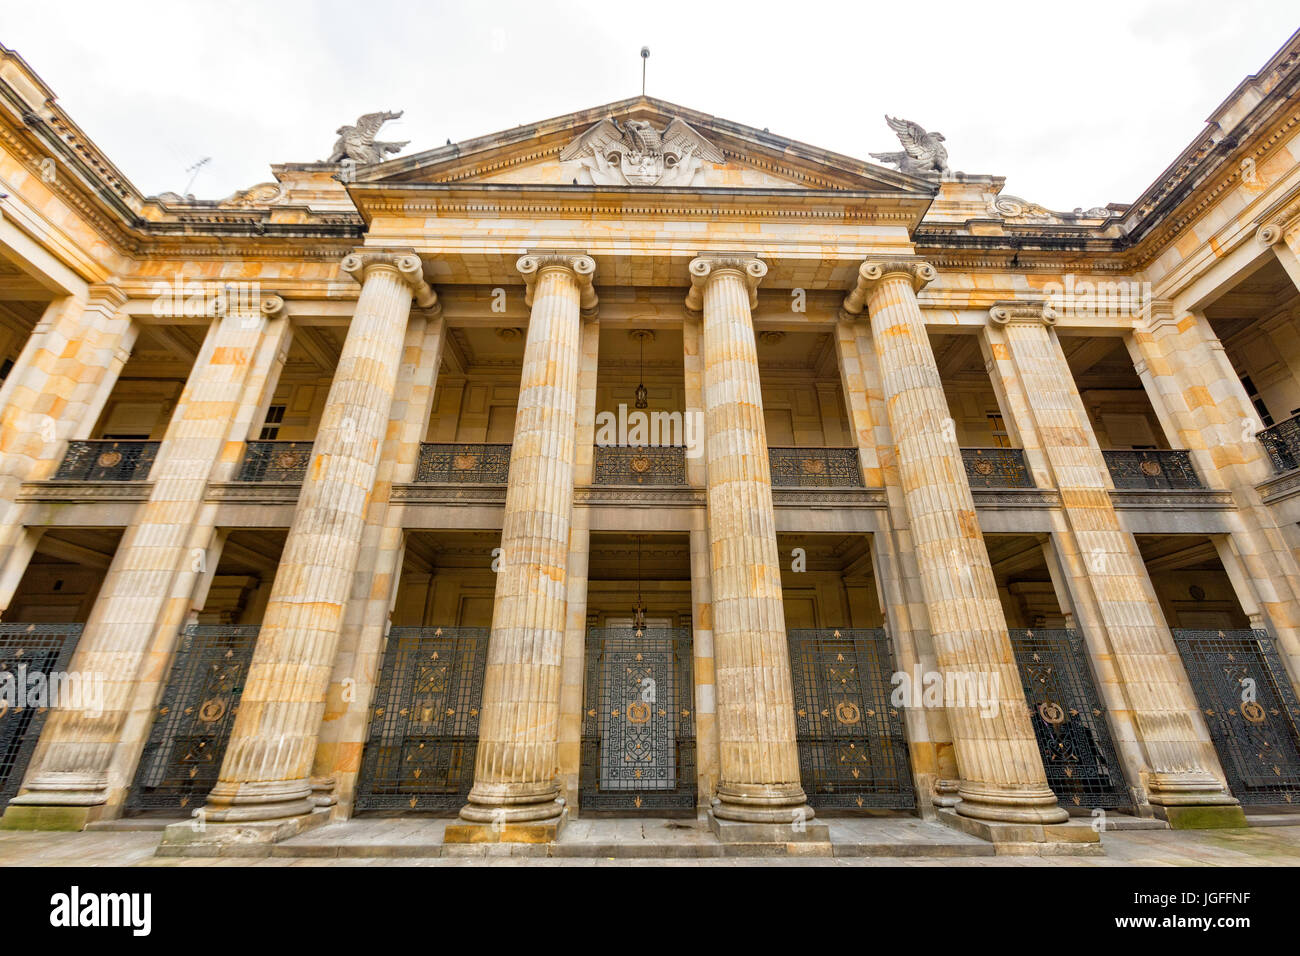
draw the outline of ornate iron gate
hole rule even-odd
[[[189,811],[199,806],[217,781],[260,628],[256,626],[191,625],[184,630],[125,808],[128,813],[168,810]]]
[[[44,675],[47,693],[50,675],[65,671],[82,631],[81,624],[15,624],[0,624],[0,762],[0,809],[17,793],[48,714],[48,697],[32,699],[33,675]]]
[[[457,811],[464,803],[473,782],[489,632],[488,628],[442,628],[395,627],[390,630],[375,694],[370,728],[357,784],[355,808],[359,810]]]
[[[1070,629],[1013,629],[1009,632],[1029,712],[1049,785],[1067,809],[1132,807],[1132,797],[1111,739],[1104,708],[1093,682],[1082,635]]]
[[[914,808],[916,799],[901,709],[890,706],[893,666],[889,641],[884,629],[797,629],[788,631],[801,779],[809,803],[815,807],[850,809],[881,808]]]
[[[689,628],[590,628],[586,651],[585,703],[581,747],[580,798],[582,811],[679,814],[695,813],[697,787],[692,644]]]
[[[1300,805],[1300,704],[1271,638],[1262,630],[1176,630],[1172,631],[1233,795],[1244,805]]]

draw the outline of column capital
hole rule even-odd
[[[701,255],[692,260],[688,268],[691,280],[691,287],[686,296],[685,307],[689,312],[698,313],[703,309],[703,292],[712,279],[725,274],[735,274],[740,276],[746,284],[749,294],[749,306],[752,311],[757,305],[757,287],[768,271],[767,265],[760,258],[739,254]]]
[[[1167,328],[1178,331],[1180,322],[1174,308],[1173,301],[1166,299],[1153,299],[1148,302],[1143,321],[1137,327],[1137,331],[1154,334]]]
[[[350,254],[342,260],[340,269],[361,284],[374,269],[388,269],[396,272],[411,290],[414,301],[419,308],[429,310],[440,310],[437,296],[424,278],[422,261],[418,255],[409,251],[362,250]]]
[[[1260,225],[1255,234],[1258,242],[1263,246],[1270,247],[1283,242],[1287,232],[1300,223],[1300,199],[1297,199],[1279,211],[1268,216],[1269,222]]]
[[[120,287],[116,279],[112,278],[103,282],[91,284],[87,289],[87,306],[93,306],[104,305],[114,310],[120,309],[130,298]]]
[[[595,314],[599,301],[593,283],[596,266],[594,260],[586,254],[576,253],[535,252],[526,254],[517,260],[516,267],[523,278],[526,288],[525,303],[531,307],[537,279],[545,269],[561,269],[571,273],[578,287],[580,296],[580,308],[583,315],[589,317]]]
[[[995,303],[989,310],[989,323],[994,326],[1003,327],[1013,323],[1051,326],[1055,325],[1057,318],[1056,312],[1046,300],[1003,300]]]
[[[900,258],[885,260],[866,259],[860,266],[855,287],[846,295],[841,312],[848,317],[860,315],[865,307],[872,292],[886,277],[903,277],[910,283],[915,293],[937,277],[937,272],[930,263],[921,260]]]

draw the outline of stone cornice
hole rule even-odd
[[[580,308],[584,316],[594,316],[599,302],[593,283],[596,266],[594,260],[588,255],[579,253],[533,252],[520,257],[515,266],[523,278],[526,288],[525,303],[531,307],[537,279],[545,269],[563,269],[573,276],[580,293]]]
[[[419,308],[431,311],[435,314],[441,311],[436,294],[423,277],[423,265],[418,255],[410,251],[389,251],[363,250],[350,254],[342,259],[340,270],[362,284],[374,268],[395,271],[411,290],[414,301]]]
[[[870,295],[883,280],[889,277],[900,277],[907,280],[915,293],[937,277],[937,273],[933,266],[922,260],[897,258],[897,259],[865,260],[860,266],[855,286],[845,297],[842,308],[842,313],[849,317],[860,315],[866,306]]]
[[[685,306],[688,312],[697,313],[702,310],[704,289],[712,281],[724,274],[739,275],[746,285],[749,296],[749,307],[752,312],[757,306],[757,290],[759,284],[768,271],[767,265],[759,258],[739,253],[700,256],[692,260],[688,268],[691,280],[691,287],[686,295]]]

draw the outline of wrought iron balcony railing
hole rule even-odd
[[[971,447],[961,449],[964,466],[969,483],[972,488],[991,489],[1014,488],[1034,488],[1035,484],[1026,465],[1023,449],[996,447]]]
[[[511,444],[443,443],[425,443],[421,445],[416,477],[416,482],[485,485],[507,485],[511,453]]]
[[[685,447],[680,446],[595,446],[593,484],[679,486],[687,484]]]
[[[1146,489],[1159,490],[1182,489],[1199,489],[1204,487],[1192,464],[1189,453],[1184,450],[1103,450],[1103,455],[1116,489]]]
[[[249,441],[237,480],[244,482],[301,482],[305,476],[311,457],[313,442],[267,441]]]
[[[1268,455],[1275,473],[1281,474],[1300,467],[1300,414],[1273,425],[1257,433],[1257,437]]]
[[[94,481],[142,481],[147,480],[161,442],[126,440],[71,441],[54,479]]]
[[[785,447],[771,447],[768,452],[773,487],[864,487],[857,448]]]

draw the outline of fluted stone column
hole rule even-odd
[[[871,558],[890,637],[895,649],[895,667],[906,674],[937,672],[937,664],[897,464],[891,450],[894,443],[889,428],[871,336],[862,322],[843,316],[836,322],[835,335],[845,407],[866,488],[883,488],[888,505],[881,528],[872,534]],[[935,790],[958,777],[946,716],[942,708],[926,708],[915,702],[904,709],[908,745],[922,816],[933,817]]]
[[[390,415],[388,433],[366,516],[361,548],[335,662],[312,775],[317,805],[335,806],[334,819],[350,817],[372,710],[370,704],[380,669],[384,645],[405,556],[405,502],[394,498],[393,487],[416,480],[421,443],[429,424],[446,334],[445,317],[426,316],[416,312],[408,322],[404,354]]]
[[[105,701],[98,714],[56,709],[42,735],[34,766],[7,816],[9,826],[58,816],[69,825],[118,811],[152,723],[156,698],[190,605],[195,583],[208,565],[216,508],[203,502],[209,478],[222,455],[241,448],[254,409],[258,407],[268,387],[269,372],[288,335],[288,319],[279,296],[264,296],[251,308],[216,319],[209,330],[169,424],[150,476],[151,491],[118,547],[72,663],[75,671],[104,675]],[[81,809],[60,814],[36,813],[50,806]]]
[[[710,554],[719,774],[712,814],[715,820],[802,828],[813,815],[800,783],[789,656],[783,609],[770,474],[751,309],[756,305],[757,285],[768,269],[758,258],[700,257],[690,262],[691,289],[685,302],[688,312],[702,312],[708,528]]]
[[[546,840],[554,837],[565,806],[559,795],[557,748],[562,675],[561,663],[566,624],[566,589],[575,465],[575,428],[581,354],[581,315],[594,313],[598,300],[592,284],[595,262],[585,255],[536,255],[518,259],[531,308],[513,443],[501,543],[502,550],[484,684],[474,785],[460,815],[469,825],[447,827],[448,842],[492,840]]]
[[[376,480],[396,385],[412,299],[423,309],[437,309],[437,298],[423,278],[418,256],[380,252],[362,252],[345,257],[341,268],[363,284],[327,400],[294,518],[286,540],[218,782],[209,795],[205,815],[208,822],[272,821],[309,814],[313,807],[310,777],[326,695],[362,540],[365,515]],[[274,840],[292,829],[266,830]]]
[[[1024,700],[1005,621],[959,449],[945,425],[950,414],[916,293],[936,275],[931,265],[920,261],[864,261],[856,286],[845,299],[844,310],[850,316],[869,310],[873,344],[880,368],[887,414],[897,451],[897,466],[912,534],[939,667],[944,674],[985,681],[992,698],[976,707],[969,701],[944,700],[960,773],[958,815],[980,821],[1035,824],[1062,823],[1068,816],[1048,786]]]
[[[1151,595],[1144,564],[1132,535],[1122,529],[1109,494],[1109,472],[1062,348],[1050,328],[1056,321],[1051,307],[1041,302],[1004,302],[990,308],[988,336],[994,356],[1005,355],[1015,372],[1008,389],[1023,390],[1026,400],[1012,405],[1030,416],[1025,428],[1035,433],[1060,497],[1068,528],[1062,556],[1093,612],[1088,615],[1103,632],[1086,634],[1091,646],[1100,639],[1117,671],[1129,714],[1147,760],[1141,782],[1151,803],[1167,806],[1236,804],[1236,800],[1225,792],[1216,756],[1167,627]]]

